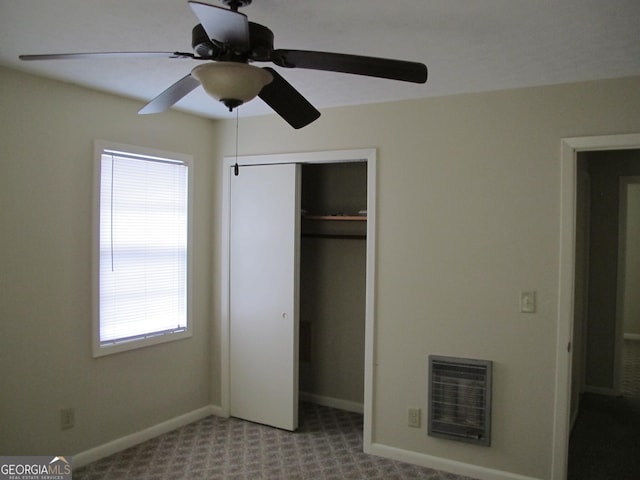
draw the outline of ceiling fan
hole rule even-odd
[[[416,83],[425,83],[427,79],[427,67],[421,63],[390,59],[317,51],[273,49],[273,31],[262,25],[248,21],[247,16],[237,10],[250,4],[252,0],[220,0],[228,9],[193,0],[188,0],[189,5],[200,22],[192,30],[192,46],[195,53],[175,52],[106,52],[21,55],[20,59],[25,61],[93,58],[142,57],[187,58],[208,62],[199,65],[144,106],[138,113],[143,114],[159,113],[166,110],[196,88],[201,85],[209,95],[223,103],[231,111],[238,106],[258,96],[295,129],[302,128],[320,117],[320,112],[274,69],[269,67],[260,68],[250,64],[254,62],[270,62],[280,67],[319,70],[355,74]]]

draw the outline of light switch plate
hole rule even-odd
[[[535,313],[536,309],[536,291],[521,291],[520,296],[520,308],[522,313]]]

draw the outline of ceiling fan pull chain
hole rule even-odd
[[[239,115],[238,113],[239,107],[237,107],[236,110],[236,134],[235,155],[234,175],[237,176],[239,175],[238,154],[238,119]]]

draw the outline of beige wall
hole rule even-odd
[[[626,238],[625,275],[624,281],[626,286],[624,292],[623,314],[624,334],[640,335],[640,183],[635,183],[627,185]],[[640,182],[640,176],[636,179]]]
[[[0,68],[0,364],[2,379],[0,398],[0,451],[3,455],[52,454],[58,452],[73,455],[207,405],[211,403],[211,308],[212,196],[214,181],[212,174],[214,144],[210,134],[216,125],[210,121],[178,113],[143,118],[135,115],[140,103]],[[95,359],[91,355],[91,232],[94,138],[193,155],[195,171],[193,313],[193,338]],[[59,427],[59,408],[75,407],[75,428],[63,432]]]
[[[330,238],[303,238],[301,245],[300,319],[311,324],[310,362],[300,364],[300,388],[302,392],[359,404],[363,404],[364,382],[365,288],[366,256],[365,240]]]
[[[240,155],[371,147],[378,148],[375,357],[373,411],[373,440],[379,444],[541,479],[550,478],[556,355],[561,137],[640,132],[640,77],[620,80],[436,98],[413,101],[324,110],[320,120],[299,132],[272,116],[240,120]],[[0,406],[3,453],[77,452],[207,404],[219,404],[219,222],[222,157],[235,152],[235,124],[231,121],[215,123],[177,113],[142,119],[134,114],[138,103],[2,70],[1,129],[2,280],[0,354],[4,383]],[[93,137],[194,154],[196,161],[196,311],[194,339],[95,360],[90,357],[89,247],[91,183],[91,142]],[[428,353],[494,360],[493,445],[486,448],[427,437],[426,430],[406,427],[406,407],[426,407]],[[58,429],[58,407],[75,404],[77,428],[61,433]],[[537,290],[537,313],[519,314],[519,290]],[[208,322],[212,296],[213,316]]]
[[[537,478],[549,478],[551,466],[558,293],[560,185],[560,138],[567,137],[640,132],[640,78],[426,99],[418,101],[327,109],[316,123],[296,132],[278,118],[266,117],[240,120],[240,155],[372,147],[378,148],[375,360],[373,442]],[[484,448],[427,437],[425,430],[406,427],[406,408],[412,406],[427,407],[427,355],[431,353],[494,360],[493,446]],[[519,290],[536,290],[538,303],[536,314],[519,314]],[[223,123],[224,155],[234,154],[234,122]]]

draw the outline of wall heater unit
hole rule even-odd
[[[429,376],[428,435],[487,446],[491,444],[491,401],[492,361],[429,355]]]

